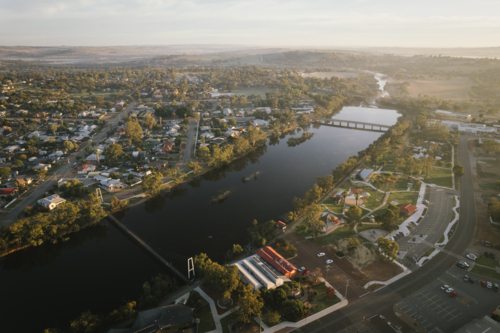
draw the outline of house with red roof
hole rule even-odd
[[[401,213],[408,216],[413,214],[417,209],[417,207],[411,204],[407,203],[400,206],[400,213]]]
[[[6,188],[8,189],[0,189],[0,196],[7,196],[13,194],[18,190],[16,189]]]
[[[280,221],[276,222],[275,226],[284,232],[286,228],[286,224],[284,222]]]

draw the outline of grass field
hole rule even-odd
[[[493,259],[484,257],[480,257],[476,259],[476,263],[480,265],[487,266],[493,268],[500,266],[498,260]]]
[[[358,232],[360,232],[366,230],[370,230],[375,228],[378,229],[381,227],[381,224],[377,223],[378,224],[373,224],[363,223],[360,227],[358,224],[357,228]]]
[[[200,319],[200,323],[198,327],[198,332],[201,333],[213,331],[216,328],[212,313],[210,307],[208,303],[206,303],[206,304],[197,310],[196,311],[196,317]]]
[[[340,214],[342,213],[343,204],[334,205],[333,201],[334,203],[333,197],[330,197],[324,201],[323,204],[327,206],[332,212]]]
[[[435,167],[432,172],[429,172],[428,177],[424,178],[424,182],[431,184],[435,184],[440,186],[452,188],[452,173],[450,169],[440,168]]]
[[[327,286],[323,283],[312,286],[313,290],[318,294],[315,297],[314,303],[317,305],[310,309],[312,313],[317,313],[323,310],[340,302],[340,299],[336,296],[332,299],[327,300],[326,298]]]
[[[357,234],[353,231],[347,226],[343,226],[336,229],[336,230],[329,234],[325,236],[317,237],[314,241],[317,245],[322,246],[324,246],[330,244],[335,243],[340,239],[348,238],[352,237],[356,235]]]
[[[415,195],[415,192],[394,192],[390,194],[389,199],[387,202],[389,203],[394,200],[398,200],[398,206],[405,203],[410,203],[414,205],[415,205],[418,197],[418,191]]]
[[[496,270],[489,268],[479,266],[475,265],[471,271],[473,273],[475,273],[483,276],[492,278],[500,280],[500,274],[496,272]]]

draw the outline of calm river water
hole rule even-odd
[[[302,132],[288,134],[276,140],[272,140],[263,147],[223,168],[210,172],[174,190],[131,208],[122,221],[153,246],[157,248],[182,271],[186,271],[186,260],[179,257],[193,256],[201,252],[207,253],[211,258],[220,262],[224,261],[223,253],[234,244],[248,244],[247,229],[255,218],[261,223],[271,219],[277,220],[285,213],[293,209],[291,202],[293,197],[302,195],[316,182],[316,177],[328,174],[341,162],[365,148],[379,137],[382,133],[324,126],[308,129],[315,136],[294,148],[287,145],[288,138],[301,136]],[[53,245],[46,245],[12,254],[0,260],[0,319],[3,331],[40,332],[47,327],[64,327],[82,312],[88,310],[100,313],[106,313],[127,301],[136,300],[140,293],[143,282],[160,272],[170,274],[127,238],[105,220],[101,226],[80,232],[64,243]],[[399,115],[393,110],[352,107],[345,107],[335,118],[379,123],[390,125],[395,123]],[[223,202],[212,205],[211,198],[221,189],[228,189],[232,193]],[[257,172],[257,176],[248,181],[242,179]]]

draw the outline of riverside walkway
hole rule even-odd
[[[113,223],[123,232],[134,240],[146,250],[150,254],[166,267],[167,267],[186,283],[190,283],[187,277],[180,272],[180,271],[167,261],[158,253],[152,248],[143,240],[123,224],[120,221],[110,214],[107,215],[108,219]]]

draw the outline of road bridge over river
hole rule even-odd
[[[316,119],[315,122],[320,123],[327,126],[339,127],[371,131],[382,132],[386,132],[392,125],[387,125],[365,122],[349,120],[336,119],[328,120],[320,120]]]

